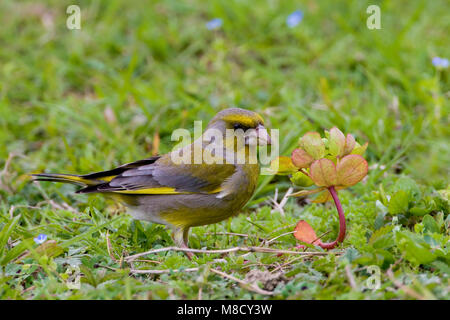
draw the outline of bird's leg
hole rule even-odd
[[[189,248],[187,244],[188,240],[189,228],[175,228],[173,234],[173,238],[176,245],[181,248]],[[185,252],[185,253],[190,260],[193,258],[194,254],[191,252]]]

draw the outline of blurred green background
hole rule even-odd
[[[280,129],[281,154],[288,155],[304,132],[338,126],[342,131],[353,133],[359,142],[370,142],[366,154],[371,170],[365,183],[344,194],[344,205],[350,206],[349,199],[356,196],[355,222],[368,202],[370,212],[352,239],[352,230],[346,247],[365,243],[374,229],[374,219],[379,213],[375,206],[380,186],[389,189],[401,176],[420,187],[424,198],[448,188],[450,150],[449,107],[450,84],[448,68],[440,68],[432,64],[433,57],[450,58],[450,6],[447,0],[421,1],[171,1],[23,1],[1,0],[0,5],[0,169],[1,227],[6,226],[12,217],[21,214],[20,227],[6,236],[4,255],[23,240],[45,232],[58,242],[82,233],[84,226],[73,226],[70,221],[77,217],[89,226],[99,225],[92,208],[97,208],[105,220],[118,209],[95,197],[73,196],[73,186],[42,184],[43,190],[29,183],[28,172],[52,172],[85,173],[101,170],[170,150],[174,144],[169,138],[175,128],[193,128],[193,120],[209,121],[217,111],[227,107],[249,108],[262,114],[269,128]],[[35,285],[36,290],[27,291],[28,297],[50,298],[38,289],[51,282],[57,288],[61,281],[48,275],[47,262],[36,263],[44,275],[40,281],[3,277],[1,296],[16,299],[27,288]],[[274,225],[282,226],[297,221],[299,216],[315,220],[315,226],[325,232],[336,218],[333,209],[311,204],[301,208],[291,199],[287,211],[294,215],[290,221],[279,219]],[[137,240],[136,230],[152,228],[164,235],[159,240],[165,246],[171,241],[163,229],[134,222],[123,214],[121,234],[116,230],[119,241],[136,234],[127,250],[134,251],[154,247],[152,238]],[[255,199],[246,209],[270,219],[274,219],[269,206],[261,207],[276,188],[286,190],[289,181],[282,178],[263,177]],[[233,239],[202,239],[203,230],[239,231],[238,223],[250,226],[242,232],[263,232],[240,215],[235,224],[230,221],[194,232],[194,246],[227,247]],[[88,298],[124,298],[145,297],[145,289],[120,293],[120,287],[132,280],[122,277],[115,290],[78,292],[73,296]],[[103,237],[96,232],[86,236],[87,253],[109,259]],[[167,280],[175,289],[174,297],[197,297],[197,291],[186,293],[196,284],[172,275]],[[328,287],[307,291],[303,297],[339,297],[340,287],[324,275]],[[381,7],[381,30],[368,30],[366,9],[372,3]],[[66,7],[76,3],[81,9],[81,30],[68,30]],[[64,207],[48,206],[40,210],[26,207],[47,199],[62,202],[80,211],[81,217]],[[220,282],[205,298],[252,297],[244,290],[219,294]],[[289,27],[286,20],[297,9],[304,15],[297,25]],[[402,223],[405,230],[421,231],[413,225],[423,223],[420,217]],[[181,254],[174,254],[174,266],[190,264]],[[213,30],[207,27],[208,20],[220,18],[223,24]],[[289,287],[283,297],[298,298],[298,291]],[[373,293],[372,298],[409,297],[401,293],[392,296]],[[449,212],[434,207],[427,212],[433,217],[441,211],[447,217]],[[448,241],[448,228],[441,227],[442,242]],[[136,282],[140,285],[163,289],[165,285]],[[447,294],[426,288],[432,296],[442,297]],[[390,254],[404,258],[400,249]],[[347,289],[343,289],[341,298],[349,298]],[[162,293],[150,298],[168,298]],[[411,273],[424,271],[416,266]],[[4,267],[15,261],[7,259]],[[445,277],[439,284],[445,288]],[[63,264],[57,270],[64,272]]]
[[[407,160],[398,163],[418,179],[430,182],[442,179],[450,158],[448,143],[448,72],[439,73],[430,62],[434,56],[449,57],[448,35],[450,16],[447,1],[380,2],[382,30],[369,30],[366,26],[368,1],[262,1],[256,4],[250,1],[80,1],[82,30],[68,30],[66,25],[68,1],[29,2],[1,1],[1,40],[0,158],[5,159],[11,151],[30,157],[25,161],[18,160],[16,169],[25,172],[46,168],[85,172],[115,165],[148,155],[153,135],[157,130],[162,138],[161,151],[171,150],[170,135],[174,128],[192,127],[194,119],[208,121],[219,109],[235,106],[258,110],[264,114],[272,128],[280,128],[282,139],[290,134],[298,135],[311,129],[328,128],[335,125],[370,143],[370,160],[386,162],[401,152]],[[302,10],[305,16],[298,26],[289,29],[285,18],[295,10]],[[205,25],[212,18],[221,18],[224,24],[217,31],[208,30]],[[105,110],[111,110],[115,123],[105,121]],[[70,155],[64,164],[60,163],[62,154]]]

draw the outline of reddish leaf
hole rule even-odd
[[[333,156],[341,156],[344,152],[344,151],[346,140],[345,135],[336,127],[334,127],[330,130],[329,135],[329,153]]]
[[[350,154],[353,150],[355,146],[355,139],[352,134],[347,134],[345,144],[344,151],[344,155]]]
[[[299,168],[308,168],[310,164],[314,161],[314,158],[308,154],[305,150],[301,149],[296,149],[292,152],[291,157],[292,161],[295,166]]]
[[[365,159],[361,156],[352,154],[344,157],[339,161],[336,167],[338,185],[346,186],[350,186],[354,185],[363,179],[367,175],[368,169],[368,165]]]
[[[312,228],[306,221],[302,220],[300,220],[297,224],[295,228],[294,236],[297,240],[308,243],[313,244],[313,242],[317,244],[321,242],[317,237],[315,232]]]
[[[327,187],[332,186],[337,184],[337,180],[336,167],[332,161],[326,158],[322,158],[313,162],[310,167],[310,177],[314,182],[318,186],[323,186]]]
[[[272,173],[282,175],[286,175],[291,174],[298,171],[298,168],[294,166],[292,162],[290,157],[285,156],[281,156],[271,161],[270,170]]]
[[[315,132],[308,132],[303,136],[301,140],[301,144],[304,150],[315,159],[319,159],[323,157],[325,154],[325,146],[319,133]]]

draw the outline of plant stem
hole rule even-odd
[[[310,177],[308,173],[303,169],[303,168],[298,170],[308,177]]]
[[[345,216],[341,204],[334,186],[333,186],[329,188],[329,190],[335,203],[339,216],[340,229],[337,241],[339,242],[343,242],[346,232],[346,225]]]
[[[337,244],[343,242],[346,232],[346,224],[345,217],[341,204],[334,186],[332,186],[328,188],[328,189],[334,201],[339,217],[339,226],[340,224],[339,233],[337,238],[335,241],[328,243],[322,243],[318,244],[323,248],[326,249],[330,249],[334,248]]]

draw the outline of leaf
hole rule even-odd
[[[436,221],[433,217],[428,214],[424,216],[422,222],[424,226],[424,231],[430,233],[439,233],[440,231],[440,229]]]
[[[34,241],[33,238],[29,238],[24,240],[12,248],[11,250],[7,251],[7,252],[3,258],[0,263],[1,265],[5,265],[7,264],[14,259],[18,257],[25,252],[28,248],[32,246]]]
[[[421,197],[421,194],[419,186],[417,184],[412,178],[408,177],[400,177],[395,183],[392,189],[393,194],[394,193],[400,190],[405,190],[403,191],[407,192],[411,199],[412,198],[417,197],[417,198]]]
[[[293,184],[297,186],[304,187],[308,187],[314,184],[314,183],[307,175],[302,172],[295,172],[290,179]]]
[[[414,206],[408,210],[414,216],[423,216],[433,211],[433,209],[425,206],[424,204],[420,204],[416,206]]]
[[[310,176],[311,178],[317,186],[323,186],[327,187],[332,186],[337,184],[337,179],[336,168],[334,164],[331,160],[323,158],[315,161],[311,164],[310,171]]]
[[[392,235],[393,225],[388,225],[390,226],[385,226],[373,232],[372,236],[369,240],[369,244],[373,246],[376,249],[384,249],[392,247],[395,244]]]
[[[315,159],[319,159],[323,157],[325,154],[325,145],[319,133],[315,132],[308,132],[303,136],[301,140],[301,144],[304,150]]]
[[[439,229],[440,230],[443,226],[444,228],[444,212],[438,212],[434,218]]]
[[[84,239],[88,236],[112,224],[118,220],[121,219],[121,216],[118,216],[111,219],[107,222],[97,226],[91,228],[84,232],[61,243],[61,247],[63,248],[67,248],[71,245],[75,243],[76,243],[82,239]]]
[[[330,130],[329,135],[329,143],[328,145],[329,149],[329,153],[333,156],[339,156],[343,155],[346,141],[345,135],[336,127],[334,127]]]
[[[382,205],[385,206],[387,205],[389,201],[388,201],[385,190],[384,189],[382,184],[380,184],[379,189],[379,194]]]
[[[318,195],[312,202],[315,203],[322,203],[333,200],[332,199],[332,197],[330,193],[326,188],[325,190]]]
[[[338,163],[336,167],[337,175],[337,185],[350,186],[354,185],[363,179],[367,175],[368,169],[368,165],[366,161],[362,156],[358,155],[347,155],[341,159]]]
[[[448,275],[446,276],[450,276],[450,267],[447,263],[437,260],[432,263],[432,264],[434,267],[440,270],[440,272],[445,273]]]
[[[388,205],[388,209],[390,214],[395,215],[407,212],[408,210],[409,203],[409,199],[408,195],[405,191],[401,190],[399,190],[392,196],[390,200]]]
[[[353,248],[348,248],[345,250],[345,254],[341,256],[342,261],[344,259],[345,259],[350,263],[354,261],[356,259],[361,256],[357,249]]]
[[[355,147],[351,153],[351,154],[362,155],[363,155],[368,146],[368,142],[366,142],[362,147],[359,143],[355,142]]]
[[[80,265],[79,267],[84,276],[80,279],[80,282],[89,284],[93,286],[93,287],[97,287],[98,282],[97,284],[96,278],[94,274],[88,267],[84,265]]]
[[[384,226],[384,221],[387,211],[388,210],[379,212],[375,219],[374,224],[374,226],[375,230],[379,229]],[[379,202],[379,200],[376,201]]]
[[[330,192],[324,187],[323,187],[318,190],[323,190],[323,192],[318,195],[317,196],[312,202],[315,203],[323,203],[334,200],[333,199],[333,197],[332,197]],[[336,186],[335,189],[338,190],[344,189],[344,187],[342,187]]]
[[[284,156],[280,156],[275,159],[271,161],[270,167],[270,171],[275,174],[282,175],[286,175],[291,174],[298,171],[298,168],[294,166],[290,157]]]
[[[304,220],[300,220],[297,224],[295,228],[294,237],[298,240],[306,243],[313,244],[313,242],[318,245],[321,241],[316,235],[316,234],[312,227]]]
[[[395,240],[397,246],[404,255],[407,260],[416,265],[430,263],[436,259],[436,255],[432,252],[430,247],[424,240],[424,239],[413,233],[409,231],[400,231],[395,234],[396,235]]]
[[[290,194],[289,196],[298,197],[304,196],[312,194],[317,193],[325,189],[326,188],[315,188],[317,189],[307,190],[302,190],[295,193]]]
[[[36,254],[40,256],[55,257],[60,255],[65,252],[64,251],[64,250],[60,245],[59,246],[55,240],[48,240],[37,247],[33,250],[29,251],[18,259],[18,261],[22,260],[28,257],[33,254]]]
[[[49,240],[44,243],[40,245],[35,249],[36,253],[40,254],[41,255],[45,255],[49,257],[54,257],[59,255],[63,253],[64,249],[60,246],[59,246],[55,240]]]
[[[14,230],[16,225],[19,221],[22,215],[18,215],[12,219],[7,223],[6,223],[0,231],[0,256],[2,256],[2,254],[6,246],[8,240],[10,236]]]
[[[297,148],[298,149],[293,150],[291,157],[292,163],[298,168],[308,168],[310,165],[314,160],[314,158],[308,154],[305,150]]]
[[[350,154],[353,150],[355,146],[356,142],[354,136],[350,134],[347,134],[345,142],[344,153],[344,155],[346,155]]]

